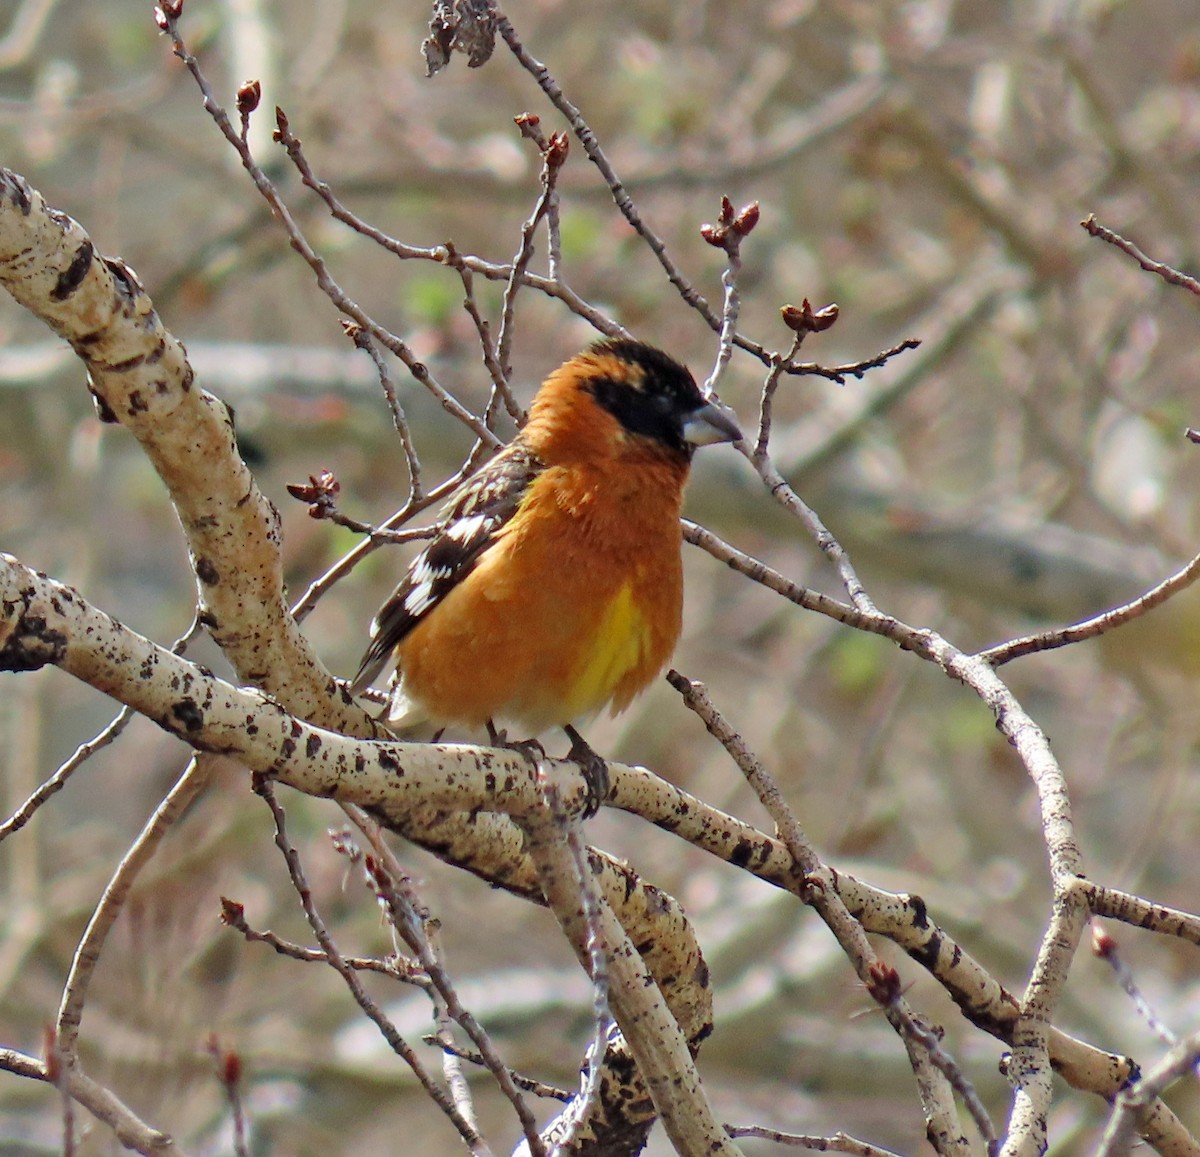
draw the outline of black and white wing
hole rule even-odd
[[[468,576],[502,527],[513,517],[530,486],[544,466],[519,442],[515,442],[469,479],[441,512],[433,537],[413,560],[407,572],[373,621],[371,641],[349,690],[357,695],[380,674],[395,647],[454,587]]]

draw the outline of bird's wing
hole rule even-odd
[[[432,538],[411,563],[405,575],[372,622],[372,638],[350,690],[357,695],[378,676],[398,643],[458,584],[469,575],[484,552],[516,512],[534,479],[545,467],[519,440],[511,445],[469,479],[441,512]]]

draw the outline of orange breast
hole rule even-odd
[[[675,647],[681,626],[682,596],[681,539],[678,521],[680,481],[670,476],[648,479],[615,493],[587,470],[551,468],[539,477],[517,515],[471,573],[403,642],[398,653],[404,693],[436,722],[478,726],[491,719],[530,735],[588,717],[608,706],[619,712],[662,670]]]

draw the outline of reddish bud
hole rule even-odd
[[[153,17],[160,32],[168,32],[170,29],[170,23],[162,8],[156,6],[153,10]]]
[[[332,848],[336,853],[344,856],[356,863],[362,859],[362,851],[355,841],[349,828],[344,827],[336,829],[329,829],[327,833],[330,839]]]
[[[782,320],[787,327],[795,332],[808,332],[803,311],[800,307],[789,304],[780,308]]]
[[[240,1057],[233,1049],[226,1050],[221,1047],[220,1041],[216,1033],[211,1033],[206,1040],[205,1049],[215,1060],[219,1079],[228,1087],[235,1087],[241,1078],[242,1068]]]
[[[758,223],[760,216],[760,204],[756,201],[743,206],[731,223],[734,232],[743,237],[749,234]]]
[[[309,504],[309,516],[315,519],[325,519],[333,512],[335,499],[340,490],[340,484],[332,472],[325,470],[316,475],[310,475],[308,484],[297,484],[287,483],[286,488],[292,497]]]
[[[525,112],[514,117],[514,123],[520,128],[537,128],[540,124],[540,118],[537,114],[530,112]]]
[[[559,169],[565,162],[569,152],[569,138],[565,132],[555,132],[550,138],[545,153],[545,162],[550,169]]]
[[[877,962],[869,966],[867,984],[868,992],[880,1004],[886,1006],[891,1005],[899,998],[901,991],[899,972],[892,966],[882,962]]]
[[[218,1059],[221,1068],[220,1077],[224,1084],[231,1087],[235,1086],[240,1082],[242,1071],[240,1056],[236,1051],[229,1049]]]
[[[243,116],[247,116],[258,108],[261,98],[261,84],[257,79],[244,82],[237,90],[236,105],[238,112]]]
[[[838,318],[840,311],[835,302],[819,310],[814,311],[806,297],[801,306],[787,305],[781,308],[781,316],[786,326],[797,333],[822,332],[831,328]]]
[[[735,212],[733,204],[728,196],[722,196],[717,223],[702,225],[700,230],[702,238],[712,246],[723,249],[732,256],[736,253],[736,248],[739,240],[749,234],[757,224],[760,216],[760,208],[758,202],[751,202]]]
[[[229,926],[237,926],[244,923],[244,907],[241,903],[220,897],[221,911],[219,918],[222,924]]]
[[[183,9],[183,0],[163,0],[161,7],[166,16],[171,20],[177,20],[181,17]]]
[[[840,313],[839,307],[835,302],[830,304],[814,313],[814,332],[822,332],[830,328],[837,320]]]
[[[1095,955],[1104,960],[1112,960],[1118,952],[1118,942],[1101,922],[1094,920],[1091,927],[1092,939],[1092,949]]]

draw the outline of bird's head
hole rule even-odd
[[[643,343],[627,339],[609,339],[593,345],[564,364],[545,381],[534,400],[525,434],[533,446],[559,461],[574,456],[587,457],[604,445],[668,456],[686,465],[697,445],[741,440],[743,434],[730,410],[705,398],[687,368],[664,352]]]

